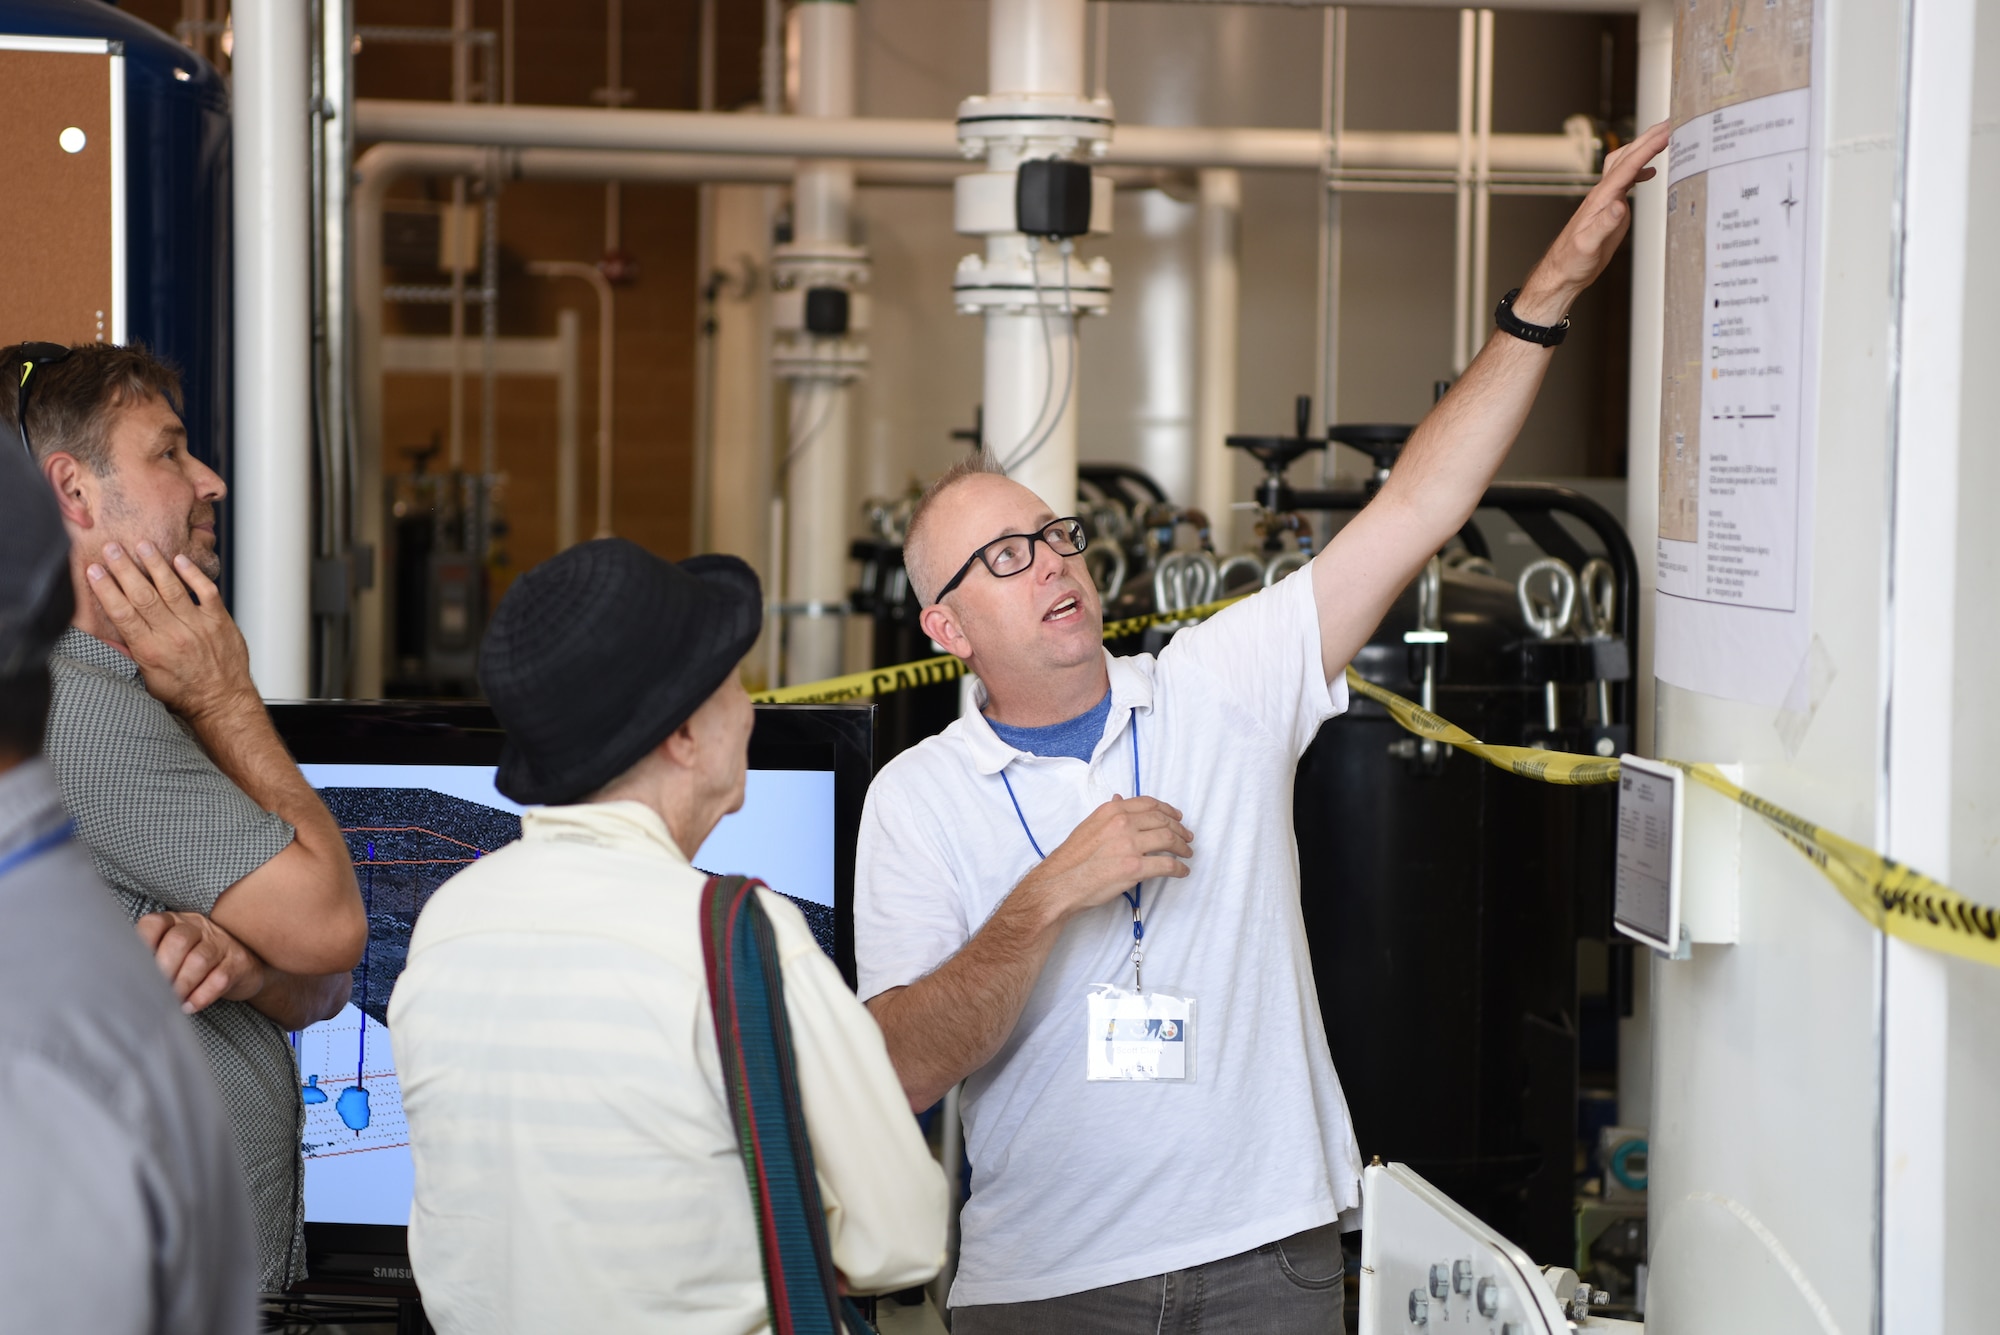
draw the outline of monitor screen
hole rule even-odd
[[[395,1252],[409,1216],[413,1172],[387,1020],[388,1005],[418,917],[429,897],[458,871],[520,837],[522,808],[493,787],[500,735],[482,706],[380,706],[334,704],[275,706],[273,712],[306,777],[331,809],[347,840],[370,923],[368,950],[355,970],[351,1000],[337,1016],[293,1035],[305,1108],[305,1209],[311,1253],[313,1232],[343,1237],[342,1251]],[[851,896],[854,828],[866,779],[867,710],[764,706],[759,708],[743,807],[720,822],[692,859],[703,870],[756,876],[798,905],[825,951],[852,977]]]

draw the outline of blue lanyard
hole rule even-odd
[[[1136,883],[1131,890],[1122,894],[1133,910],[1133,931],[1136,970],[1138,953],[1144,936],[1142,915],[1143,883]],[[1038,858],[1045,860],[1047,856],[1034,836],[1003,766],[1000,774],[1024,833]],[[1133,770],[1133,797],[1142,796],[1136,712],[1129,721]]]
[[[63,825],[42,835],[23,847],[0,859],[0,875],[5,875],[45,853],[68,842],[74,833],[74,822],[65,821]]]

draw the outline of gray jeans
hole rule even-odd
[[[1331,1223],[1229,1258],[1161,1275],[1040,1301],[953,1308],[952,1335],[1344,1335],[1344,1279],[1339,1227]]]

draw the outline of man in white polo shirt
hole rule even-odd
[[[978,675],[981,708],[887,765],[869,792],[857,858],[856,925],[859,980],[913,1107],[927,1107],[960,1080],[973,1179],[953,1300],[955,1335],[1001,1332],[1326,1332],[1342,1328],[1338,1221],[1359,1205],[1360,1160],[1322,1027],[1301,918],[1291,799],[1295,766],[1322,723],[1347,705],[1342,670],[1419,568],[1468,518],[1526,418],[1574,300],[1602,271],[1630,224],[1625,195],[1667,141],[1662,125],[1621,151],[1524,286],[1495,315],[1501,329],[1413,436],[1384,490],[1307,568],[1175,638],[1157,658],[1106,655],[1100,602],[1080,557],[1086,534],[1029,491],[976,463],[955,468],[931,488],[911,521],[906,556],[925,631]]]

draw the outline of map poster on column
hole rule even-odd
[[[1817,309],[1819,280],[1812,0],[1677,0],[1668,205],[1655,666],[1658,678],[1685,688],[1773,707],[1804,708],[1809,624]]]

